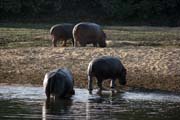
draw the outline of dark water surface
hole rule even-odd
[[[113,96],[109,93],[104,93],[101,97],[97,95],[89,95],[87,89],[75,89],[76,93],[71,99],[67,100],[60,100],[55,102],[47,103],[42,87],[34,87],[12,86],[0,86],[0,120],[8,119],[13,119],[15,120],[20,119],[25,120],[23,119],[57,120],[55,119],[84,120],[93,120],[97,119],[104,120],[180,120],[180,96],[176,94],[169,93],[163,92],[158,92],[141,90],[137,90],[125,91],[121,93],[118,93]]]

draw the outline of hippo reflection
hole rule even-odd
[[[65,115],[65,116],[67,115],[68,117],[68,114],[72,105],[73,105],[72,102],[73,102],[72,99],[57,99],[59,100],[50,101],[48,100],[44,101],[44,103],[42,107],[42,116],[43,120],[57,119],[61,119],[61,116]]]
[[[45,91],[45,93],[47,97],[48,100],[51,96],[55,98],[60,98],[69,97],[75,94],[74,89],[73,87],[74,83],[71,71],[66,68],[59,68],[61,69],[56,69],[51,71],[47,73],[46,73],[43,84]]]
[[[103,90],[102,84],[103,80],[107,79],[111,79],[111,88],[114,88],[115,86],[115,80],[118,79],[119,79],[119,83],[122,85],[125,85],[126,83],[126,70],[124,66],[122,64],[119,58],[118,57],[105,56],[95,59],[93,59],[89,64],[87,72],[88,76],[88,89],[90,94],[92,94],[93,87],[92,84],[93,84],[92,79],[94,77],[96,77],[97,81],[97,84],[99,88],[98,94],[99,92],[101,95],[102,88]]]
[[[80,46],[86,46],[86,44],[93,44],[94,47],[97,47],[97,43],[100,47],[106,47],[106,40],[105,42],[106,36],[104,32],[101,28],[100,25],[93,23],[85,22],[81,22],[74,26],[73,30],[73,34],[75,46],[77,46],[79,42]]]

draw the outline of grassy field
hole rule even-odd
[[[134,26],[103,26],[105,31],[107,35],[107,39],[108,47],[112,47],[133,46],[154,46],[152,47],[161,46],[171,46],[180,47],[180,28],[176,27],[177,28],[161,27],[148,27],[144,26],[140,27]],[[5,48],[34,47],[47,47],[51,46],[51,43],[49,34],[49,30],[52,24],[2,24],[1,22],[0,27],[0,48]]]
[[[67,67],[72,70],[75,80],[75,87],[87,87],[87,79],[86,72],[88,64],[92,59],[103,55],[118,56],[121,58],[122,62],[128,70],[127,76],[128,86],[137,87],[142,87],[146,88],[167,90],[174,91],[180,91],[180,33],[180,28],[157,27],[135,26],[103,26],[104,30],[107,35],[107,48],[96,48],[89,46],[84,48],[82,47],[76,48],[72,47],[71,43],[69,41],[69,47],[60,47],[59,43],[57,48],[52,48],[49,34],[50,24],[14,24],[0,24],[0,83],[15,84],[25,84],[42,85],[43,78],[46,72],[59,67]]]

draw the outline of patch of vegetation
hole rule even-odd
[[[129,26],[103,26],[104,30],[107,35],[107,39],[108,47],[112,47],[133,46],[180,46],[180,33],[179,35],[180,28],[176,27],[175,28],[163,27],[149,27],[143,26],[145,27]],[[30,47],[46,47],[51,46],[51,42],[49,32],[51,25],[41,24],[24,24],[21,23],[17,24],[0,24],[0,48],[9,48]],[[69,46],[73,46],[71,45],[69,44]]]
[[[35,28],[36,24],[32,25],[32,27],[26,28],[27,26],[24,24],[20,24],[15,27],[9,25],[7,28],[5,24],[0,27],[0,83],[6,83],[13,84],[11,83],[24,84],[35,84],[42,85],[42,83],[45,73],[53,69],[60,67],[68,67],[73,73],[75,81],[75,85],[78,87],[87,87],[87,76],[86,72],[88,64],[92,59],[103,55],[118,56],[120,57],[128,72],[127,77],[129,86],[151,88],[167,90],[171,90],[175,91],[180,90],[180,84],[179,82],[180,76],[178,72],[180,68],[179,58],[180,54],[180,36],[179,32],[180,28],[156,27],[119,26],[103,26],[104,30],[107,35],[107,48],[81,47],[74,48],[74,47],[60,47],[59,43],[57,48],[51,48],[51,42],[49,33],[50,25],[47,30],[46,25],[39,26],[39,28]],[[72,46],[71,42],[70,40],[68,46]]]

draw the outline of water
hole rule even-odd
[[[76,93],[71,99],[62,100],[51,102],[46,102],[46,98],[42,87],[34,87],[12,86],[0,86],[0,120],[8,119],[15,119],[13,120],[22,119],[31,119],[54,120],[59,119],[80,120],[93,120],[97,119],[104,120],[161,120],[180,120],[180,96],[177,94],[168,93],[164,92],[147,91],[143,90],[137,90],[125,91],[121,93],[116,94],[113,96],[109,93],[104,93],[101,97],[97,95],[89,95],[87,89],[75,89]]]

